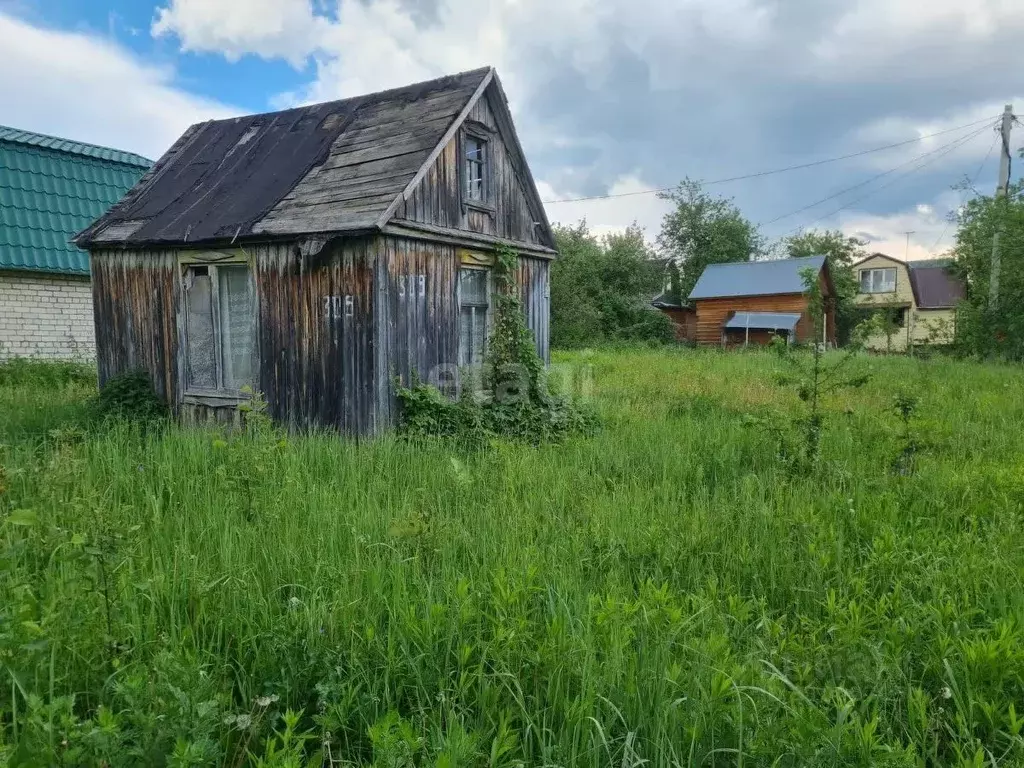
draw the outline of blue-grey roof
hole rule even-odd
[[[790,259],[712,264],[706,268],[689,296],[689,300],[700,299],[803,293],[805,289],[800,272],[808,268],[820,271],[825,261],[824,255]]]
[[[801,314],[750,312],[737,312],[723,326],[728,329],[743,329],[747,328],[759,330],[783,330],[792,332],[801,318]]]

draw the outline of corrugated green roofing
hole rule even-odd
[[[145,170],[152,166],[152,161],[139,155],[107,147],[69,140],[58,137],[21,130],[0,125],[0,141],[16,143],[44,148],[76,155],[95,158],[121,164],[137,166]]]
[[[139,155],[0,126],[0,268],[79,274],[89,274],[88,254],[70,243],[70,239],[114,204],[133,186],[152,163]]]

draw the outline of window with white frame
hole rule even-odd
[[[488,270],[462,267],[459,279],[459,302],[460,308],[459,331],[459,366],[482,364],[486,353],[488,326],[489,295],[490,291]]]
[[[464,162],[464,176],[465,182],[464,195],[467,202],[482,204],[487,204],[489,191],[488,176],[489,167],[488,148],[487,140],[478,135],[467,133],[464,138],[465,157]]]
[[[201,394],[240,395],[244,387],[255,387],[257,374],[257,308],[255,286],[251,270],[247,264],[223,263],[219,264],[189,264],[184,267],[183,279],[185,310],[185,383],[187,392]]]
[[[896,290],[896,268],[876,268],[874,269],[866,269],[860,270],[860,292],[869,294],[878,293],[894,293]]]

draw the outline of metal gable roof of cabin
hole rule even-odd
[[[810,268],[820,272],[825,262],[824,255],[790,259],[726,263],[708,265],[697,282],[689,297],[689,300],[804,293],[804,286],[801,271]]]
[[[88,254],[69,242],[75,233],[118,201],[138,180],[152,163],[141,155],[8,127],[0,126],[0,269],[40,271],[67,274],[89,274]]]
[[[911,285],[917,307],[921,309],[948,309],[955,308],[958,302],[966,296],[965,284],[948,269],[952,264],[951,260],[934,259],[911,262],[907,262]]]
[[[191,126],[122,201],[75,239],[82,246],[215,242],[250,237],[363,232],[380,229],[436,157],[476,101],[492,83],[501,91],[493,69],[485,68],[373,94],[264,114],[208,122]]]

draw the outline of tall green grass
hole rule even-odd
[[[970,765],[1014,765],[1024,760],[1024,546],[1024,377],[1019,369],[940,360],[864,359],[875,375],[870,385],[830,402],[820,473],[797,476],[778,460],[774,439],[757,425],[800,414],[800,400],[776,384],[772,356],[664,351],[581,353],[562,360],[591,367],[605,427],[597,437],[537,448],[500,443],[466,454],[443,442],[346,441],[330,435],[255,438],[173,428],[142,434],[125,425],[73,429],[79,391],[65,386],[29,395],[20,385],[0,385],[0,757],[14,764],[205,765]],[[924,446],[911,476],[890,471],[902,438],[891,408],[894,392],[911,387],[922,399],[914,426]]]

